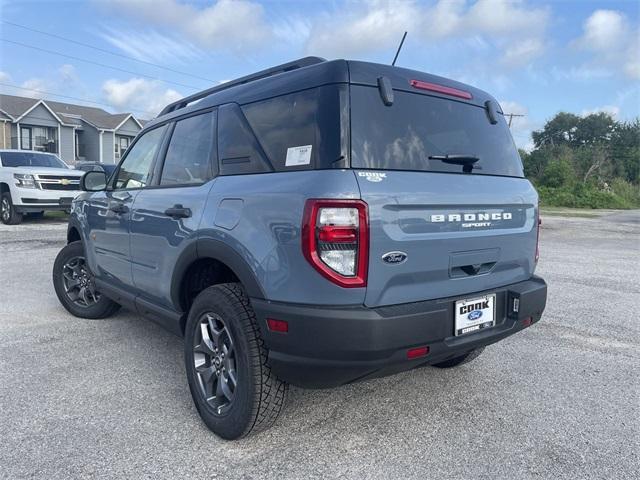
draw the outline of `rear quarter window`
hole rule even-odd
[[[366,169],[426,171],[435,172],[462,173],[462,166],[448,164],[439,160],[429,159],[429,156],[456,155],[470,155],[479,157],[472,174],[523,177],[522,163],[503,115],[499,114],[497,124],[492,125],[484,108],[469,103],[416,93],[396,91],[392,106],[385,106],[376,87],[351,86],[351,119],[352,167]]]
[[[332,168],[334,163],[342,158],[341,146],[340,89],[345,87],[337,85],[329,85],[281,96],[258,102],[244,105],[242,109],[249,123],[270,161],[276,171],[288,171],[327,168]],[[300,154],[299,162],[295,162],[294,156]],[[302,149],[310,146],[310,152]]]

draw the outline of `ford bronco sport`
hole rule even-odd
[[[184,337],[187,379],[195,405],[207,427],[226,439],[235,439],[270,426],[283,408],[288,384],[312,388],[332,387],[428,365],[453,368],[473,359],[486,347],[539,321],[546,303],[546,283],[534,275],[538,254],[538,197],[531,183],[524,178],[522,164],[499,105],[489,94],[458,82],[407,69],[362,62],[305,58],[218,86],[170,104],[142,130],[109,180],[103,172],[87,172],[80,183],[85,192],[73,201],[67,243],[55,261],[53,277],[56,292],[64,307],[77,317],[104,318],[124,306]]]

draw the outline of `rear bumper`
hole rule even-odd
[[[474,349],[494,343],[525,328],[540,319],[546,305],[547,287],[543,279],[533,276],[530,280],[483,292],[473,292],[457,297],[375,308],[360,306],[334,308],[328,307],[277,303],[256,299],[251,300],[257,315],[262,335],[269,352],[269,364],[278,377],[292,384],[308,388],[327,388],[369,378],[387,375],[453,358]],[[486,293],[496,293],[496,327],[461,337],[454,337],[454,301],[462,299]],[[268,331],[266,324],[267,317],[288,321],[289,327],[287,334]],[[425,357],[407,361],[407,349],[428,345],[430,351]],[[518,312],[513,311],[515,297],[519,305]]]

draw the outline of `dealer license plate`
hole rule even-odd
[[[495,294],[492,294],[479,297],[457,301],[455,304],[455,336],[468,334],[495,326]]]

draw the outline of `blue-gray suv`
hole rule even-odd
[[[546,283],[534,275],[538,254],[539,213],[537,192],[523,174],[523,167],[499,104],[487,93],[457,82],[416,71],[379,64],[309,57],[250,75],[174,102],[143,128],[109,179],[103,171],[86,172],[81,182],[83,193],[73,201],[66,245],[58,255],[53,270],[54,289],[66,310],[81,318],[105,318],[124,306],[184,337],[186,370],[193,400],[206,426],[222,437],[232,440],[271,426],[284,406],[288,383],[309,388],[331,387],[424,366],[455,367],[473,359],[486,347],[539,321],[546,304]]]

